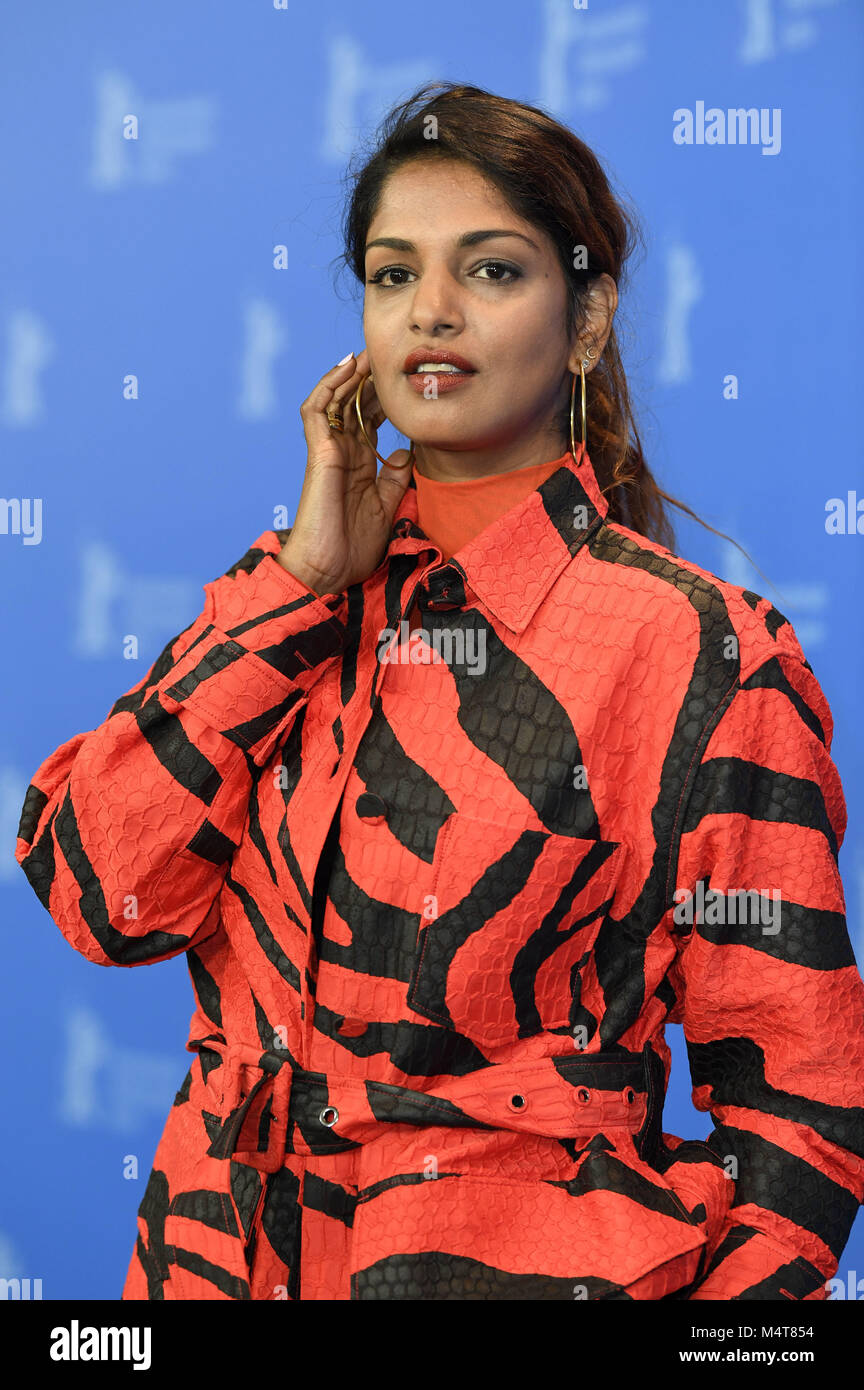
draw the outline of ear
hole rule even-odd
[[[581,362],[586,361],[586,373],[598,364],[613,326],[613,320],[618,302],[617,285],[612,277],[604,273],[595,278],[588,287],[584,323],[578,337],[574,342],[568,363],[568,369],[574,373],[579,373]],[[586,358],[587,347],[593,347],[595,351],[591,359]]]

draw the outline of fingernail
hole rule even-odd
[[[353,351],[345,355],[336,365],[343,365],[347,363],[354,355]]]

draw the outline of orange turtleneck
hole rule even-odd
[[[567,452],[559,458],[497,474],[446,481],[428,479],[414,469],[418,509],[418,524],[427,536],[441,547],[445,561],[497,519],[525,498],[562,465],[566,457]]]

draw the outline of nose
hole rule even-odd
[[[427,269],[415,283],[410,308],[413,327],[424,333],[431,333],[449,329],[459,329],[464,325],[464,319],[459,300],[459,288],[448,270],[443,267],[439,269]]]

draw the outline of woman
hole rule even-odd
[[[395,109],[355,183],[346,220],[347,258],[365,285],[364,348],[326,373],[301,406],[309,459],[293,529],[263,532],[239,562],[206,587],[206,607],[96,729],[63,744],[35,774],[22,815],[17,859],[71,945],[98,964],[139,965],[186,953],[197,1003],[187,1045],[195,1057],[168,1118],[141,1209],[124,1299],[824,1299],[862,1197],[864,987],[850,947],[837,861],[847,813],[830,751],[832,715],[789,623],[766,601],[671,553],[663,500],[635,442],[613,324],[630,226],[592,152],[545,113],[473,88],[435,83]],[[716,1124],[707,1143],[663,1133],[667,1020],[684,1023],[696,1103]],[[412,441],[376,468],[375,429],[387,415]]]

